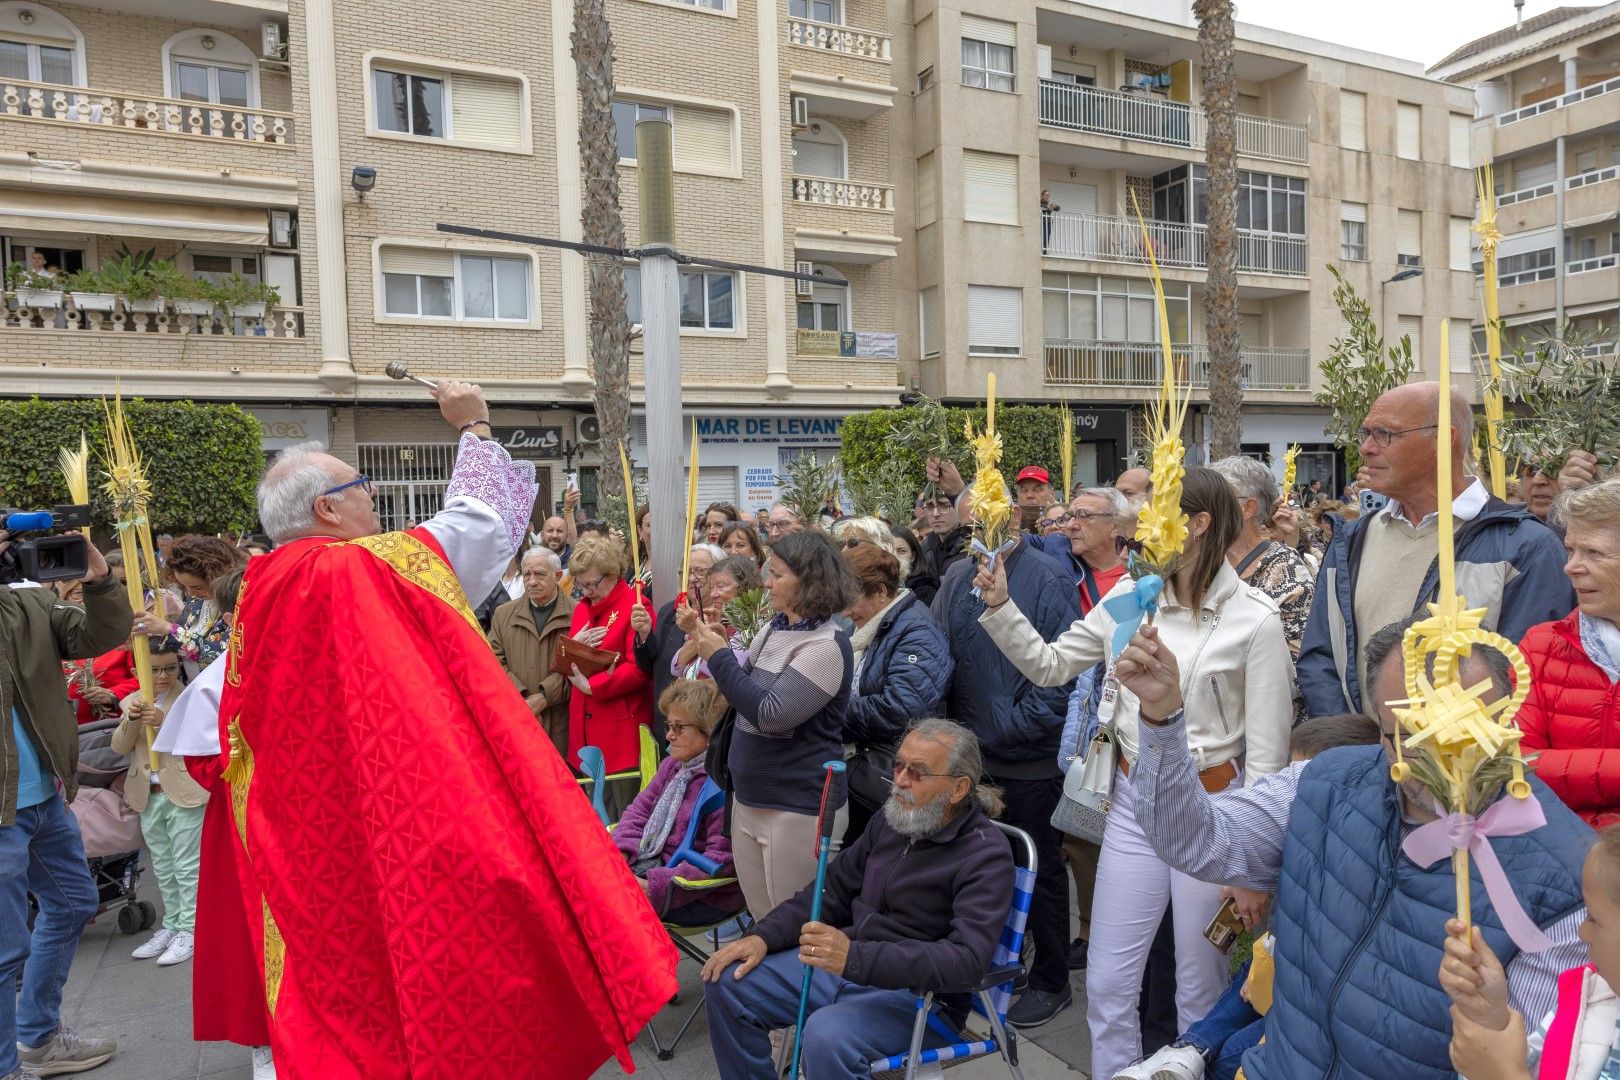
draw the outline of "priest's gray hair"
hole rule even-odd
[[[319,442],[308,442],[283,449],[270,465],[257,490],[258,513],[262,527],[273,543],[277,545],[314,533],[315,528],[314,501],[334,484],[330,473],[315,459],[325,451]]]
[[[907,735],[912,734],[947,745],[951,749],[945,772],[950,776],[967,778],[971,783],[970,795],[975,798],[987,816],[994,818],[999,816],[1004,808],[1003,794],[1000,788],[984,782],[983,758],[978,739],[971,729],[948,719],[928,718],[912,721],[907,730]]]

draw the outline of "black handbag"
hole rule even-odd
[[[846,763],[846,775],[850,799],[873,813],[881,811],[893,788],[894,746],[862,745]]]
[[[714,725],[705,754],[704,768],[709,778],[722,790],[729,794],[732,790],[729,755],[737,712],[729,706]]]

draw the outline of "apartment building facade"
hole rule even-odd
[[[899,141],[914,160],[895,162],[896,182],[915,196],[900,203],[900,229],[915,240],[900,256],[903,291],[916,297],[915,316],[900,315],[901,355],[916,358],[915,387],[947,401],[980,397],[990,369],[1009,399],[1070,402],[1077,410],[1084,444],[1076,474],[1088,482],[1113,476],[1141,433],[1141,406],[1161,377],[1159,337],[1147,263],[1150,248],[1162,271],[1176,362],[1205,402],[1208,366],[1203,313],[1205,136],[1199,49],[1188,3],[1171,0],[1102,6],[1059,0],[916,0],[896,79],[910,96]],[[1368,299],[1388,338],[1410,333],[1424,373],[1437,370],[1441,319],[1460,319],[1463,351],[1474,300],[1466,226],[1474,213],[1466,135],[1473,105],[1466,91],[1426,77],[1419,65],[1240,25],[1235,64],[1238,82],[1239,272],[1246,453],[1279,457],[1290,442],[1304,445],[1300,478],[1340,479],[1312,394],[1318,364],[1342,328],[1327,267],[1333,264]],[[1148,220],[1145,242],[1132,205]],[[1058,209],[1042,210],[1043,191]]]
[[[439,223],[578,241],[586,184],[580,163],[577,77],[569,49],[573,5],[500,3],[442,9],[403,0],[349,6],[329,0],[118,0],[108,6],[7,0],[0,10],[0,255],[47,276],[9,280],[0,335],[0,394],[68,397],[106,392],[116,376],[127,395],[236,401],[261,416],[267,451],[314,437],[375,478],[389,525],[418,520],[438,507],[454,448],[417,388],[382,376],[391,359],[427,375],[475,379],[487,388],[500,437],[541,466],[543,508],[560,497],[566,472],[579,472],[589,505],[602,455],[591,410],[586,262],[572,251],[441,233]],[[677,244],[694,257],[815,271],[847,285],[810,284],[695,264],[681,271],[683,393],[702,439],[701,496],[763,506],[786,453],[834,453],[844,414],[896,401],[901,388],[894,320],[899,233],[888,147],[896,94],[885,0],[846,0],[834,11],[819,0],[612,0],[622,201],[630,246],[638,242],[634,121],[662,117],[673,124]],[[276,287],[273,304],[201,298],[138,302],[92,293],[68,278],[150,251],[193,280]],[[628,266],[632,322],[639,317],[639,278]],[[633,397],[640,395],[641,351],[632,347]],[[639,417],[631,455],[646,462]]]
[[[1476,96],[1472,146],[1476,164],[1493,164],[1498,226],[1504,235],[1498,246],[1499,303],[1506,348],[1556,334],[1566,325],[1589,336],[1595,352],[1614,353],[1620,316],[1620,2],[1594,6],[1558,8],[1465,44],[1430,68],[1430,75],[1470,88]],[[1476,354],[1484,349],[1482,318],[1475,318]]]

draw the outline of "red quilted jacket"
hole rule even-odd
[[[1578,611],[1563,619],[1530,627],[1519,646],[1530,666],[1533,679],[1530,693],[1517,719],[1524,736],[1520,745],[1526,754],[1537,754],[1534,771],[1572,809],[1597,830],[1620,819],[1620,684],[1611,684],[1606,674],[1589,659],[1581,646]]]

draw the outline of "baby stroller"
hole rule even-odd
[[[113,751],[109,745],[118,719],[109,719],[79,726],[78,792],[70,808],[80,826],[89,870],[98,888],[98,916],[116,908],[118,929],[125,934],[134,934],[154,926],[158,915],[153,903],[135,898],[142,872],[142,839],[139,816],[123,801],[123,788],[130,757]]]

